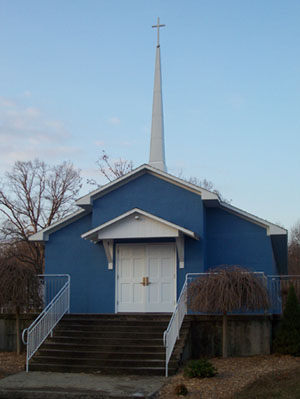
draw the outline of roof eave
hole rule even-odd
[[[131,215],[135,213],[138,213],[142,215],[157,221],[157,222],[165,224],[177,230],[182,233],[191,237],[197,240],[200,239],[199,235],[192,231],[183,227],[168,221],[144,211],[138,208],[134,208],[129,211],[101,225],[86,232],[81,235],[82,238],[94,241],[97,240],[98,231],[102,230],[110,225],[114,224]]]
[[[288,231],[284,228],[268,221],[256,216],[224,202],[220,201],[220,206],[228,210],[228,211],[238,215],[243,218],[253,223],[253,222],[265,228],[267,232],[267,235],[287,235]]]
[[[48,227],[45,228],[34,234],[30,236],[29,237],[29,241],[36,242],[44,242],[49,240],[49,235],[54,232],[62,228],[79,219],[86,214],[90,213],[84,209],[80,209],[76,211],[57,222]]]

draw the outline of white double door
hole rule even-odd
[[[116,303],[116,312],[173,312],[175,306],[176,292],[176,252],[174,243],[160,244],[119,244],[117,247],[117,264]]]

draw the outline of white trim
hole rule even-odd
[[[251,214],[238,208],[226,203],[222,202],[221,204],[223,209],[224,208],[228,211],[237,215],[240,217],[245,219],[253,223],[253,222],[267,229],[267,235],[285,235],[287,234],[287,230],[277,225]]]
[[[83,215],[88,213],[87,211],[83,209],[79,209],[57,222],[56,222],[40,231],[30,236],[29,237],[29,241],[48,241],[49,237],[49,233],[50,234],[68,225],[74,221],[82,217]]]
[[[115,313],[118,313],[118,282],[119,264],[118,266],[119,260],[119,244],[116,244],[116,248],[115,249],[116,253],[115,268]]]
[[[114,252],[114,240],[103,240],[103,245],[106,255],[108,262],[108,268],[109,270],[113,270]]]
[[[179,262],[179,268],[184,268],[184,246],[185,248],[184,236],[183,234],[179,234],[179,237],[176,238],[176,246]]]
[[[81,235],[82,238],[91,240],[91,241],[95,242],[99,241],[98,234],[99,232],[109,226],[110,226],[135,213],[142,215],[160,223],[161,223],[178,231],[178,235],[180,232],[198,240],[199,239],[198,235],[194,232],[190,230],[180,226],[144,211],[137,208],[134,208],[129,211],[95,228]],[[113,237],[108,237],[111,238]]]

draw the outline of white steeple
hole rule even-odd
[[[152,119],[151,134],[150,153],[149,164],[154,167],[163,171],[166,171],[165,155],[164,136],[163,109],[162,97],[161,80],[161,68],[160,55],[159,32],[159,28],[166,25],[160,25],[160,21],[158,17],[157,21],[157,25],[152,26],[152,28],[157,28],[157,36],[156,59],[155,66],[154,87],[153,96]]]

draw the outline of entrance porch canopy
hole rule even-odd
[[[102,240],[108,262],[108,268],[113,269],[114,245],[114,240],[119,239],[129,239],[162,238],[175,238],[177,252],[180,264],[180,268],[184,268],[184,236],[186,235],[199,241],[199,236],[194,232],[181,226],[175,224],[158,217],[152,214],[136,208],[135,208],[81,235],[82,238],[89,240],[96,243]]]

